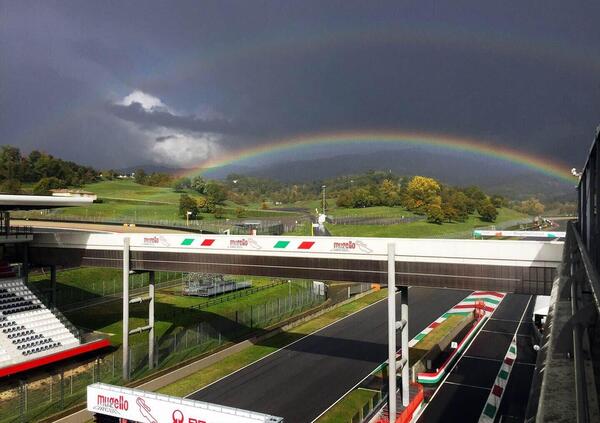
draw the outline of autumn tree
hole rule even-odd
[[[381,200],[381,204],[387,206],[391,207],[399,204],[400,200],[399,185],[391,180],[389,179],[384,179],[379,186],[379,192]]]
[[[545,208],[543,204],[535,197],[530,198],[521,202],[519,206],[517,206],[517,210],[523,213],[527,214],[531,216],[538,216],[544,213]]]
[[[408,182],[406,197],[407,204],[406,205],[408,209],[419,213],[426,214],[429,206],[435,203],[439,205],[438,199],[440,192],[440,184],[434,179],[421,176],[415,176]]]
[[[179,214],[182,218],[186,218],[189,211],[191,219],[196,219],[200,216],[199,212],[200,212],[198,205],[193,198],[186,194],[181,194],[179,200]]]

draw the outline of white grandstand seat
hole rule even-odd
[[[80,345],[80,341],[37,297],[24,283],[23,279],[15,278],[0,280],[0,367],[26,361],[46,355],[51,354]]]

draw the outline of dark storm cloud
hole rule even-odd
[[[161,127],[180,130],[186,132],[251,135],[256,133],[256,128],[253,128],[249,125],[244,125],[221,119],[204,119],[193,116],[182,116],[176,115],[166,110],[157,109],[147,110],[139,103],[133,101],[130,105],[110,104],[107,106],[112,113],[121,119],[149,128]]]
[[[354,130],[410,130],[479,138],[575,165],[583,160],[596,125],[600,122],[600,28],[597,24],[600,6],[594,2],[526,1],[510,4],[462,0],[458,2],[405,2],[319,1],[288,2],[206,1],[152,2],[0,1],[0,142],[15,144],[25,150],[39,148],[63,157],[105,167],[134,166],[148,160],[169,160],[168,153],[180,145],[188,151],[210,151],[218,155],[219,147],[232,150],[305,133]],[[136,103],[123,105],[123,98],[138,90],[168,106],[149,110]]]

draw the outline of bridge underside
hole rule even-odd
[[[204,272],[230,274],[312,279],[387,284],[387,262],[374,260],[354,260],[325,258],[195,253],[157,252],[145,251],[131,251],[130,256],[131,269],[141,271],[161,271]],[[477,290],[486,290],[535,295],[550,295],[553,281],[556,275],[556,269],[551,267],[449,263],[396,261],[396,284],[401,285]],[[44,266],[54,265],[122,268],[122,251],[63,248],[30,247],[30,260],[33,265]]]

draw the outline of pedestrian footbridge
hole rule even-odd
[[[122,268],[125,249],[129,258],[128,268],[138,271],[160,271],[206,272],[373,283],[386,283],[388,275],[388,245],[393,244],[394,248],[396,284],[403,285],[495,291],[549,296],[563,252],[563,241],[473,240],[312,237],[198,235],[194,234],[99,234],[77,233],[37,233],[29,247],[29,260],[33,266],[92,266]]]

